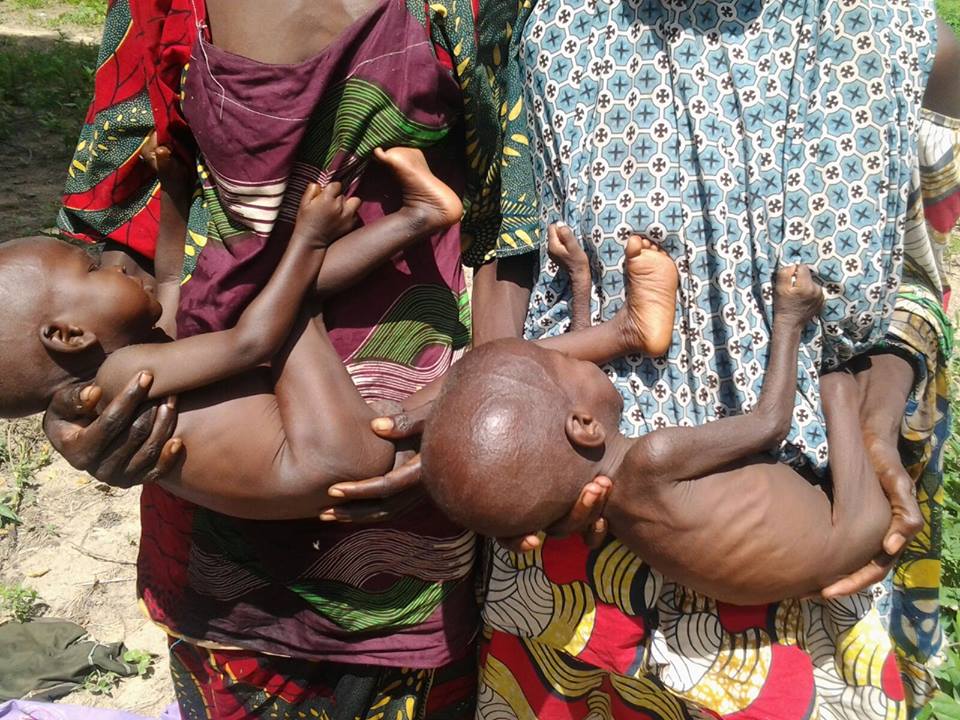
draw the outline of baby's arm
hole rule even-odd
[[[571,229],[564,224],[557,223],[548,226],[548,243],[547,248],[549,257],[565,271],[569,278],[571,293],[569,308],[571,322],[569,328],[570,332],[581,330],[591,327],[590,310],[591,286],[591,276],[589,259],[582,245],[575,237]]]
[[[833,373],[822,378],[821,387],[829,441],[833,494],[832,507],[828,495],[788,466],[762,456],[748,458],[701,476],[677,482],[663,479],[643,466],[625,467],[606,509],[614,534],[658,570],[708,596],[736,604],[758,604],[812,594],[869,561],[878,552],[891,512],[864,448],[858,417],[859,396],[855,379],[846,373]],[[706,452],[708,444],[698,444],[695,452]]]
[[[457,195],[431,172],[422,151],[414,148],[395,147],[387,150],[377,149],[373,153],[377,161],[391,169],[399,184],[403,202],[402,208],[376,221],[377,233],[363,235],[363,242],[355,241],[357,234],[351,235],[351,243],[337,242],[328,250],[316,281],[316,293],[321,298],[326,298],[351,287],[362,280],[365,275],[388,260],[405,247],[451,227],[460,221],[462,214],[462,204]]]
[[[224,331],[195,336],[168,343],[136,345],[120,349],[108,357],[98,373],[97,383],[111,397],[124,386],[125,380],[140,371],[150,372],[154,379],[150,391],[150,398],[160,398],[208,385],[269,361],[279,350],[290,333],[304,296],[315,282],[327,245],[351,230],[359,200],[345,200],[340,194],[340,184],[334,183],[322,189],[315,185],[308,186],[301,203],[295,227],[287,248],[269,282],[244,311],[235,327]]]

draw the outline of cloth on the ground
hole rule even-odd
[[[0,720],[150,720],[144,716],[119,710],[89,707],[69,704],[38,702],[23,700],[11,700],[0,704]],[[164,709],[156,720],[180,720],[179,706],[174,702]]]
[[[124,645],[120,642],[105,644],[89,638],[85,629],[70,621],[51,619],[39,619],[26,623],[11,621],[0,626],[0,695],[0,700],[31,698],[51,700],[64,696],[82,684],[92,671],[114,672],[121,676],[136,675],[136,666],[123,661]]]

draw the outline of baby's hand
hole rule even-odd
[[[791,322],[803,326],[817,315],[823,307],[824,299],[822,289],[815,283],[808,265],[797,264],[781,268],[777,273],[775,284],[774,305],[775,320]]]
[[[316,182],[308,185],[301,201],[297,217],[294,235],[316,249],[324,248],[352,230],[356,223],[356,213],[361,201],[357,198],[345,199],[341,194],[341,183],[333,182],[322,188]]]
[[[195,185],[195,176],[194,169],[184,163],[166,146],[158,144],[155,130],[146,140],[140,152],[141,159],[149,165],[157,175],[161,185],[162,190],[172,197],[179,200],[189,200]]]

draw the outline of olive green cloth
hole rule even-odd
[[[136,667],[121,660],[124,650],[123,643],[102,644],[90,638],[83,628],[69,621],[52,619],[39,619],[27,623],[11,622],[0,625],[0,701],[27,698],[41,700],[52,700],[62,697],[78,687],[91,672],[98,669],[105,672],[114,672],[121,676],[136,675]]]

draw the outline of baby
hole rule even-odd
[[[460,199],[431,173],[420,150],[399,147],[375,153],[395,174],[402,190],[403,208],[368,226],[353,230],[358,201],[343,199],[336,183],[323,189],[311,185],[304,194],[290,241],[270,281],[230,330],[172,340],[190,182],[164,147],[147,152],[161,179],[161,222],[158,237],[156,290],[114,268],[99,268],[82,249],[51,239],[23,239],[0,245],[0,333],[5,371],[0,378],[0,416],[25,415],[43,410],[57,390],[94,381],[103,390],[102,405],[122,391],[130,377],[139,372],[151,399],[180,395],[177,435],[183,441],[185,460],[159,482],[175,494],[225,514],[270,519],[313,517],[338,501],[326,492],[336,482],[382,475],[391,469],[396,448],[370,431],[370,421],[377,415],[359,394],[325,332],[322,315],[322,266],[329,262],[341,288],[406,247],[458,222],[461,214]],[[628,307],[613,321],[584,331],[599,361],[629,352],[651,351],[664,341],[632,323]],[[430,389],[405,401],[405,408],[415,407],[430,395]],[[663,253],[646,254],[655,264]]]
[[[244,311],[235,328],[173,341],[156,323],[175,314],[178,270],[158,267],[170,261],[179,268],[183,253],[185,191],[165,149],[159,148],[156,156],[163,192],[157,254],[158,291],[116,268],[100,268],[83,249],[49,238],[20,239],[0,245],[0,336],[5,370],[0,379],[0,416],[18,416],[42,411],[57,390],[94,381],[104,391],[100,404],[107,404],[138,371],[151,399],[180,395],[177,436],[183,440],[185,462],[159,481],[172,492],[221,512],[244,517],[253,504],[260,519],[311,517],[334,502],[325,490],[339,480],[378,476],[390,470],[395,456],[394,445],[373,435],[369,422],[377,414],[363,401],[327,336],[315,287],[325,255],[341,277],[355,280],[398,251],[460,221],[461,205],[455,194],[431,173],[421,151],[402,147],[375,153],[393,171],[403,192],[402,208],[368,226],[355,229],[358,200],[342,197],[337,182],[322,189],[313,184],[305,191],[289,244],[269,283]]]
[[[795,471],[763,454],[775,448],[789,430],[795,400],[799,342],[804,328],[822,308],[822,294],[805,265],[780,270],[775,279],[774,322],[767,374],[757,407],[749,414],[721,419],[699,427],[662,429],[632,440],[617,431],[624,403],[604,373],[587,359],[594,359],[593,349],[578,342],[587,332],[568,333],[559,352],[513,338],[480,346],[452,368],[423,433],[422,446],[423,475],[427,491],[442,510],[463,526],[492,537],[518,537],[550,525],[568,513],[585,484],[600,474],[610,477],[613,485],[604,513],[615,536],[660,572],[714,598],[737,604],[756,604],[814,593],[863,565],[877,552],[889,523],[890,508],[865,451],[859,421],[859,391],[854,377],[842,371],[823,376],[821,387],[830,445],[833,499]],[[551,228],[551,245],[575,252],[570,230]],[[574,273],[573,313],[583,312],[585,294]],[[628,279],[634,282],[628,245]]]

